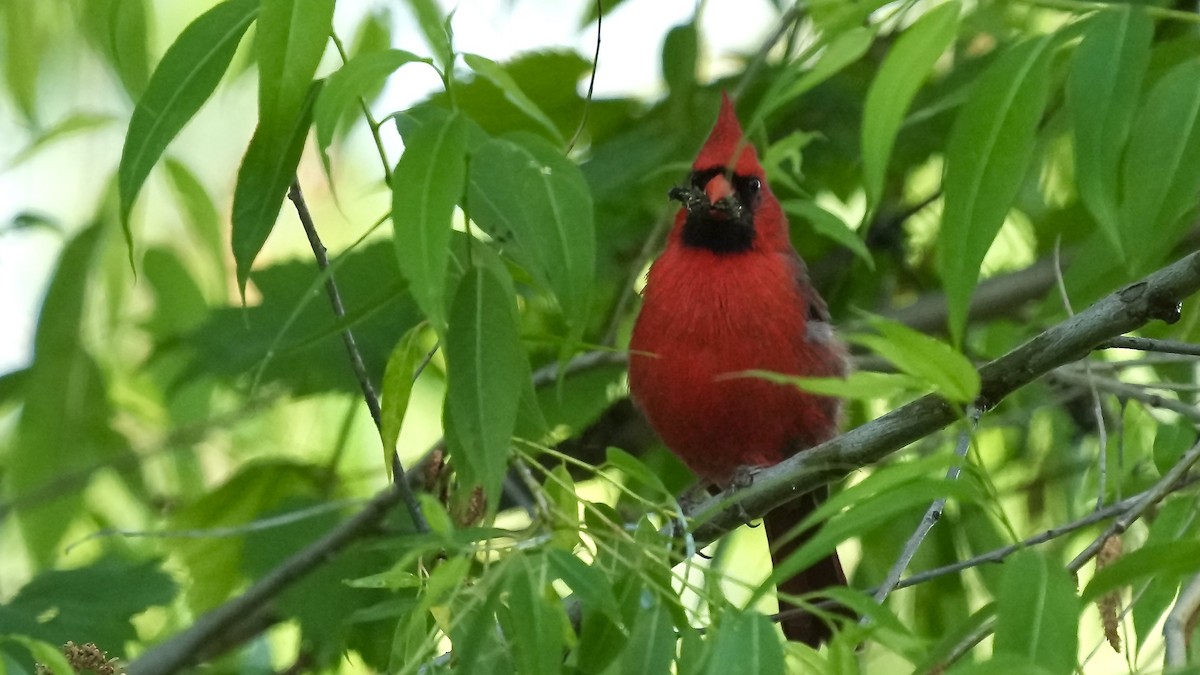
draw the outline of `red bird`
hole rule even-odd
[[[673,188],[669,196],[682,202],[663,254],[651,266],[644,291],[644,302],[631,338],[629,376],[631,394],[665,444],[701,478],[726,487],[744,467],[766,467],[837,435],[841,401],[739,374],[754,369],[801,376],[844,376],[847,370],[845,350],[833,333],[826,304],[810,283],[804,263],[790,243],[787,222],[777,199],[770,191],[754,148],[746,141],[730,100],[724,96],[717,123],[695,161],[686,187]],[[780,590],[795,596],[846,582],[836,553],[779,585]],[[812,493],[773,510],[765,520],[768,539],[778,541],[818,504],[818,497]],[[815,645],[829,636],[828,627],[820,620],[804,615],[781,624],[787,638]],[[776,564],[802,543],[796,539],[771,553]]]

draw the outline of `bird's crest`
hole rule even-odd
[[[763,169],[759,163],[755,149],[746,139],[731,101],[727,94],[723,93],[721,107],[716,124],[700,151],[693,165],[695,170],[703,170],[721,167],[729,168],[734,173],[746,176],[763,176]]]

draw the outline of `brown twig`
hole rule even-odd
[[[318,234],[298,181],[293,181],[288,197],[294,205],[320,270],[327,275],[325,285],[335,317],[340,321],[345,318],[345,309],[335,280],[329,269],[330,264],[326,249]],[[382,429],[381,406],[350,327],[345,327],[341,333],[353,372],[377,429]],[[400,492],[417,532],[428,532],[429,528],[416,497],[407,481],[405,470],[397,454],[392,454],[392,467],[394,482]]]

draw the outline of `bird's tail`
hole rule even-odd
[[[777,566],[807,541],[812,531],[802,532],[785,542],[785,537],[793,527],[802,521],[819,506],[825,495],[825,490],[821,489],[806,494],[771,511],[764,519],[766,533],[771,547],[772,564]],[[812,593],[833,586],[846,585],[847,580],[835,550],[831,554],[779,584],[777,590],[781,593],[795,596]],[[786,639],[805,643],[815,648],[831,636],[831,628],[822,619],[808,612],[801,612],[780,622]],[[797,607],[781,598],[779,603],[781,612]],[[844,608],[836,611],[845,612]]]

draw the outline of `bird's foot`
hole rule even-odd
[[[753,484],[755,476],[762,471],[763,467],[750,465],[741,465],[734,470],[729,482],[728,489],[735,491],[747,488]],[[743,524],[753,527],[757,527],[755,520],[744,508],[739,501],[735,505],[739,511],[739,518]]]

